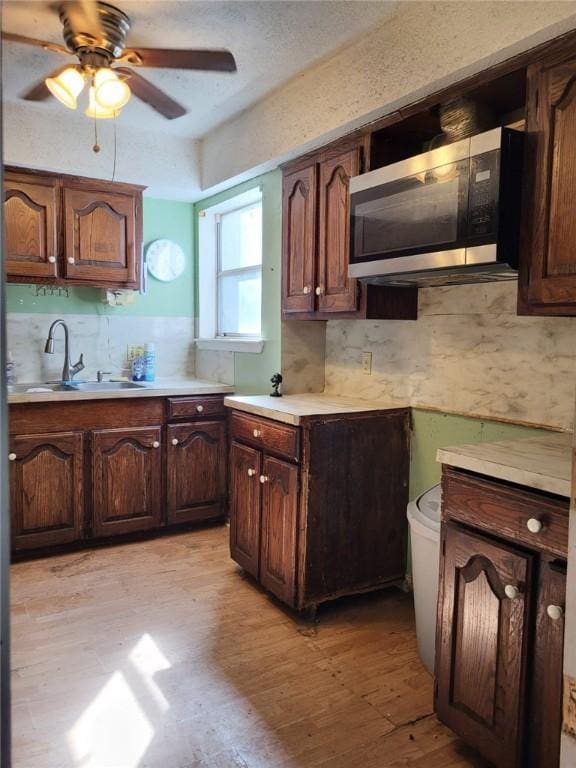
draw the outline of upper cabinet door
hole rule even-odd
[[[47,176],[36,176],[34,181],[28,181],[16,174],[6,172],[4,180],[4,213],[5,229],[6,269],[8,277],[19,278],[56,278],[58,269],[58,238],[59,194],[58,179]]]
[[[99,284],[122,284],[126,287],[137,287],[139,275],[139,261],[140,239],[138,235],[139,196],[65,186],[64,191],[65,263],[65,277],[73,279],[87,281]]]
[[[534,314],[576,314],[576,220],[576,153],[575,149],[576,125],[576,58],[564,62],[534,64],[528,68],[528,86],[526,129],[527,133],[525,201],[522,254],[524,261],[523,265],[521,302],[528,305],[528,311]]]
[[[436,705],[438,717],[497,768],[519,768],[523,766],[521,749],[524,714],[524,685],[526,669],[526,636],[531,600],[532,556],[466,532],[462,529],[446,526],[443,548],[438,615],[436,674]]]
[[[283,181],[283,233],[282,308],[284,313],[294,313],[313,312],[315,301],[316,221],[317,167],[314,163],[302,169],[286,174]]]
[[[320,163],[319,178],[318,281],[318,311],[331,313],[357,311],[359,297],[356,281],[348,278],[350,215],[349,194],[349,179],[360,172],[361,151],[358,146]]]

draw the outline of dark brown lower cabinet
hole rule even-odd
[[[172,424],[167,427],[167,477],[168,523],[180,523],[205,520],[224,515],[226,488],[226,435],[225,422],[221,420],[178,424]]]
[[[262,457],[258,450],[233,441],[230,450],[230,548],[232,558],[254,577],[258,579],[260,560],[260,529],[261,525],[260,484]]]
[[[438,718],[497,768],[558,768],[561,725],[562,676],[568,501],[450,468],[444,467],[440,581],[438,607],[435,702]]]
[[[37,435],[15,436],[10,439],[11,482],[11,525],[12,545],[15,550],[32,549],[45,546],[63,544],[76,540],[81,536],[83,525],[83,438],[82,432],[63,432]]]
[[[97,537],[145,530],[160,526],[162,510],[162,483],[161,426],[125,429],[96,430],[92,436],[92,477],[93,499],[92,522],[93,532]]]
[[[262,532],[260,578],[262,585],[284,602],[293,604],[295,595],[296,579],[295,580],[298,509],[298,468],[284,461],[266,455],[263,462],[262,487],[262,509],[261,528]]]
[[[409,434],[409,414],[404,408],[390,411],[306,418],[294,426],[233,410],[230,419],[230,552],[233,559],[279,599],[295,609],[313,608],[326,600],[403,581],[405,575],[406,559],[406,507],[408,490]]]

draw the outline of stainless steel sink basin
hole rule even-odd
[[[103,391],[114,391],[132,389],[140,389],[144,388],[144,385],[138,383],[128,382],[116,382],[106,381],[104,382],[73,382],[69,385],[65,385],[72,391],[98,392]]]
[[[71,392],[75,391],[75,387],[68,384],[58,383],[24,383],[20,384],[8,385],[7,389],[9,393],[22,393],[47,392]]]

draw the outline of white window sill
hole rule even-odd
[[[231,337],[229,338],[222,338],[200,339],[195,339],[196,348],[200,350],[204,350],[226,352],[240,352],[245,353],[260,354],[264,347],[265,340],[257,338],[237,338]]]

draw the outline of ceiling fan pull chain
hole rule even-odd
[[[93,148],[92,148],[94,153],[99,153],[101,148],[100,147],[98,143],[98,137],[97,120],[95,116],[94,118],[94,143]]]
[[[113,168],[112,177],[111,181],[114,182],[116,173],[117,153],[117,120],[118,112],[115,112],[113,120],[114,143],[113,154]]]

